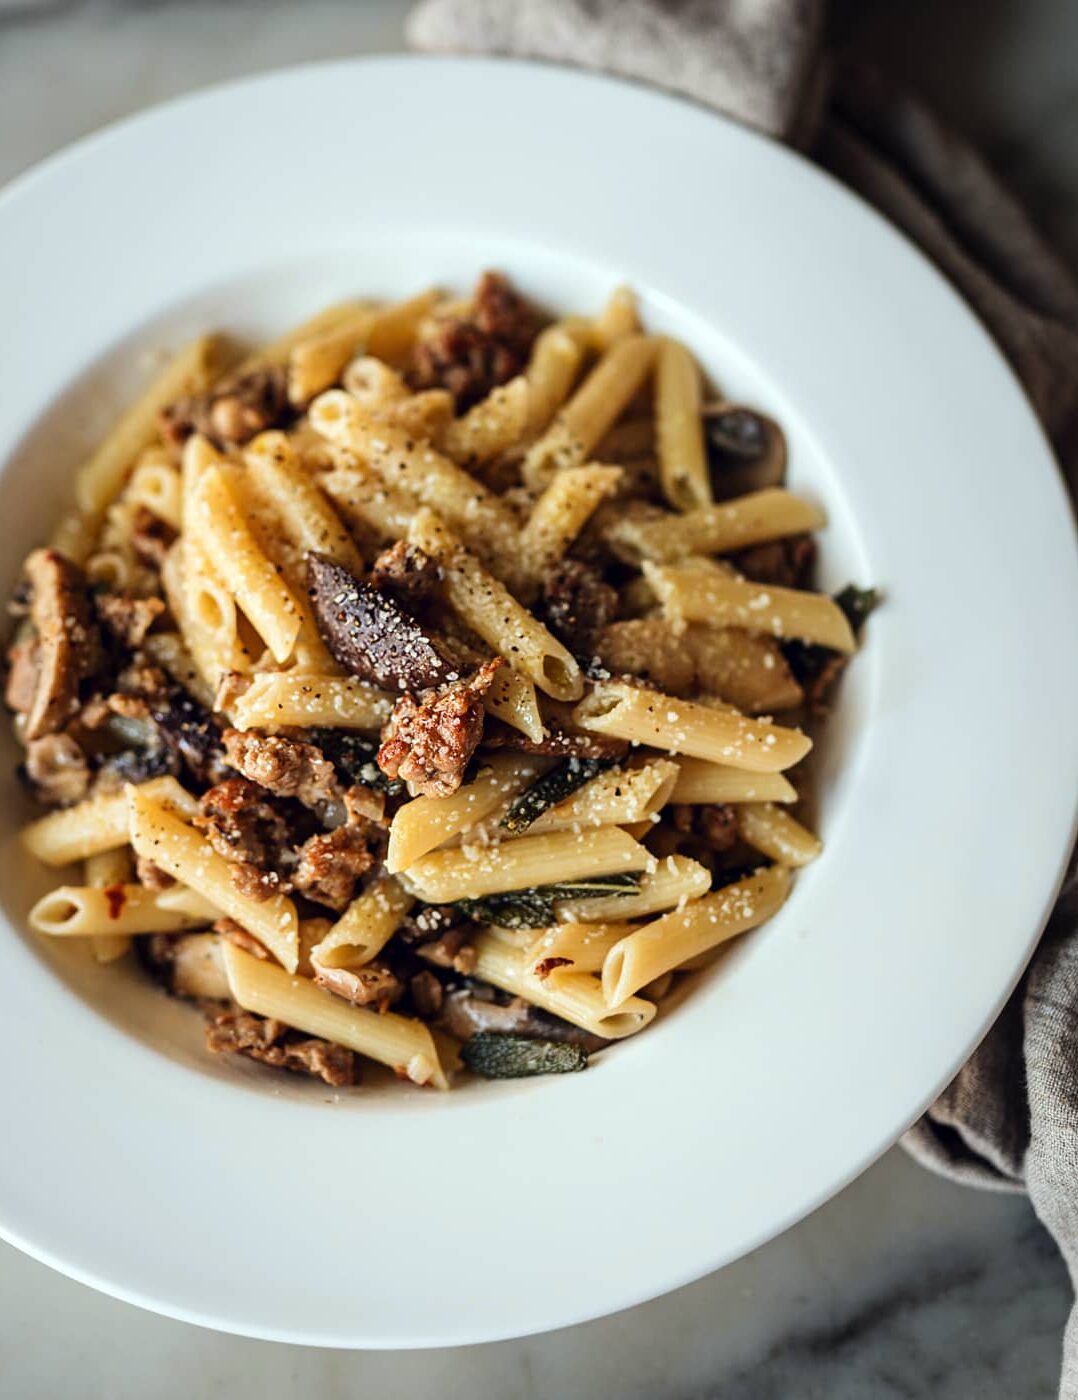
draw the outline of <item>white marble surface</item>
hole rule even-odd
[[[1055,1395],[1059,1340],[1070,1298],[1064,1270],[1024,1199],[976,1194],[930,1178],[895,1150],[827,1206],[781,1238],[715,1276],[625,1314],[548,1336],[453,1352],[356,1354],[287,1347],[226,1337],[143,1313],[71,1282],[0,1245],[0,1396],[12,1400],[71,1396],[121,1400],[317,1396],[332,1400],[375,1393],[405,1400],[555,1400],[615,1396],[622,1400],[773,1400],[933,1397],[937,1400],[1024,1400]],[[150,103],[225,77],[307,59],[398,48],[406,0],[234,0],[226,2],[35,4],[22,11],[9,0],[0,9],[0,182],[86,131]],[[1078,7],[1070,0],[981,0],[972,14],[966,0],[839,0],[835,31],[911,83],[972,132],[1021,188],[1064,248],[1078,256],[1078,154],[1073,137],[1078,98]]]

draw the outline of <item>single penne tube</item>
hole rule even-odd
[[[652,923],[641,926],[610,947],[602,968],[602,989],[607,1005],[614,1009],[625,1003],[642,987],[735,936],[763,923],[783,905],[789,889],[791,875],[785,867],[773,866],[706,895]]]
[[[503,807],[535,780],[552,761],[535,756],[504,754],[484,759],[475,779],[447,797],[418,796],[398,808],[391,823],[385,865],[390,873],[406,871],[415,861],[479,823]]]
[[[824,527],[828,519],[818,506],[781,488],[767,488],[720,504],[691,509],[681,515],[668,515],[646,518],[627,515],[608,526],[606,536],[625,560],[672,563],[694,555],[721,554]]]
[[[795,639],[820,645],[851,654],[857,646],[851,627],[838,605],[828,595],[757,583],[692,566],[678,565],[657,565],[645,562],[642,569],[673,625],[680,628],[693,621],[740,628],[781,639]]]
[[[212,557],[214,567],[279,664],[286,662],[291,654],[301,627],[300,603],[256,541],[241,505],[220,467],[210,467],[202,474],[195,488],[194,523]]]
[[[368,355],[359,355],[346,368],[342,378],[343,387],[359,402],[369,408],[382,408],[410,397],[412,393],[402,374],[379,359]]]
[[[581,729],[615,736],[675,754],[683,754],[757,772],[781,771],[800,761],[812,748],[812,741],[803,732],[748,718],[729,708],[719,709],[674,697],[626,682],[612,681],[597,684],[573,712],[574,721]]]
[[[333,327],[301,341],[290,349],[287,361],[287,390],[289,402],[300,409],[320,393],[337,383],[346,367],[364,344],[378,313],[371,307],[357,307],[352,314]]]
[[[527,974],[544,981],[585,972],[600,973],[607,952],[613,944],[634,930],[635,925],[627,922],[607,923],[564,923],[542,931],[524,946],[524,967]]]
[[[299,464],[294,450],[284,433],[263,433],[252,442],[245,456],[248,472],[262,497],[273,509],[281,530],[300,559],[309,551],[325,554],[358,575],[363,572],[363,558],[337,513],[318,484]]]
[[[230,866],[196,830],[133,786],[124,788],[128,801],[131,843],[136,853],[148,859],[175,879],[195,890],[220,910],[254,935],[285,968],[294,972],[298,957],[298,918],[295,906],[289,898],[278,894],[262,901],[255,901],[240,894],[232,883]]]
[[[705,866],[685,856],[668,856],[658,861],[655,869],[644,873],[636,890],[623,896],[605,896],[559,901],[554,908],[559,922],[602,923],[620,919],[633,920],[674,907],[705,894],[711,887],[711,873]]]
[[[128,883],[104,887],[64,885],[48,893],[36,902],[28,916],[29,925],[38,932],[56,936],[78,936],[97,935],[128,936],[155,933],[170,933],[204,925],[205,921],[177,911],[163,909],[156,903],[155,893],[138,884]]]
[[[782,773],[756,773],[691,757],[678,757],[675,761],[678,767],[678,775],[669,801],[681,804],[738,804],[756,802],[795,802],[798,795],[794,787]]]
[[[591,343],[597,350],[604,351],[623,338],[639,333],[641,329],[637,299],[632,289],[625,285],[619,285],[611,293],[601,312],[594,319],[591,326]]]
[[[409,298],[380,308],[367,334],[366,348],[367,354],[393,365],[403,362],[414,345],[419,326],[439,300],[440,294],[436,289],[428,289]]]
[[[709,469],[701,416],[701,375],[695,360],[688,350],[676,340],[664,338],[659,347],[656,363],[655,421],[662,490],[667,499],[678,511],[691,512],[709,506],[712,500]]]
[[[204,472],[213,467],[223,465],[228,459],[201,433],[193,433],[184,443],[181,455],[181,529],[190,530],[194,527],[193,511],[196,487]]]
[[[797,867],[810,863],[821,853],[823,846],[819,838],[786,812],[769,802],[756,802],[739,806],[737,813],[737,830],[744,842],[780,864]]]
[[[366,314],[371,308],[370,303],[351,300],[330,305],[311,317],[297,324],[280,336],[251,353],[232,371],[235,376],[244,375],[256,370],[287,365],[291,354],[297,346],[325,335],[342,326],[352,323],[356,317]]]
[[[695,690],[715,696],[748,714],[771,714],[798,706],[803,700],[803,692],[777,642],[773,637],[733,627],[720,627],[700,623],[691,625],[673,640],[691,660],[695,674]]]
[[[538,743],[543,739],[545,730],[534,683],[527,675],[503,665],[495,674],[490,687],[484,697],[484,707],[486,711]]]
[[[410,865],[403,881],[428,903],[441,903],[568,881],[588,876],[644,871],[655,863],[649,852],[617,827],[604,827],[585,832],[557,831],[538,836],[525,836],[486,846],[466,846],[433,852]]]
[[[594,446],[610,428],[640,387],[653,365],[656,349],[655,339],[641,335],[629,335],[615,342],[605,353],[544,434],[527,452],[522,469],[525,484],[532,490],[542,490],[560,469],[581,464]]]
[[[521,533],[519,546],[528,582],[536,589],[550,568],[560,560],[601,501],[617,492],[622,475],[621,467],[592,464],[567,468],[554,477],[536,502]]]
[[[85,885],[101,889],[123,886],[132,883],[133,863],[131,852],[128,845],[88,856],[84,862]],[[132,942],[130,934],[111,932],[90,937],[91,951],[96,962],[105,965],[116,961],[128,951]],[[115,896],[110,894],[110,909],[115,905]]]
[[[59,867],[111,850],[126,847],[129,840],[128,803],[123,791],[94,795],[70,807],[58,810],[40,818],[23,828],[20,839],[24,849],[37,859],[52,867]],[[198,811],[198,800],[184,789],[175,778],[166,776],[152,779],[141,785],[140,791],[169,810],[191,819]]]
[[[661,810],[670,798],[678,775],[677,765],[671,759],[657,758],[633,768],[613,768],[600,773],[566,799],[542,813],[528,828],[528,835],[538,835],[547,831],[584,829],[609,825],[623,825],[645,821]]]
[[[93,454],[78,470],[75,480],[75,496],[78,509],[89,520],[100,520],[109,504],[119,493],[140,454],[158,439],[158,413],[175,399],[207,389],[222,365],[222,345],[217,337],[208,336],[197,339],[177,354],[122,416]]]
[[[524,376],[517,376],[503,385],[497,386],[483,399],[459,418],[452,419],[441,433],[440,448],[462,465],[486,463],[511,447],[523,437],[528,425],[529,403],[529,386]]]
[[[183,533],[174,548],[178,563],[176,588],[181,595],[173,605],[173,585],[170,573],[165,579],[166,592],[182,633],[200,670],[204,670],[208,682],[215,687],[225,671],[249,672],[259,656],[247,648],[240,637],[236,600],[228,586],[220,576],[196,531]]]
[[[389,717],[393,703],[393,698],[355,678],[289,670],[278,672],[261,672],[253,676],[250,685],[232,704],[230,714],[237,729],[263,728],[273,730],[285,727],[333,727],[378,731]]]
[[[306,978],[292,975],[267,961],[259,960],[229,942],[223,942],[221,952],[231,996],[242,1009],[280,1021],[305,1034],[327,1040],[383,1064],[416,1083],[429,1084],[443,1090],[449,1087],[432,1034],[424,1023],[390,1012],[376,1012],[352,1005]]]
[[[369,537],[375,544],[384,544],[405,537],[417,506],[412,498],[387,486],[378,475],[365,465],[357,463],[349,468],[338,467],[321,475],[318,484],[330,499],[350,529],[361,537]]]
[[[576,339],[556,323],[541,332],[535,341],[525,373],[529,393],[527,435],[532,438],[546,429],[571,392],[582,360],[582,350]]]
[[[465,623],[497,653],[505,657],[510,666],[528,676],[540,690],[556,699],[571,700],[582,694],[583,682],[579,665],[571,653],[460,542],[432,511],[420,510],[411,523],[407,538],[439,562],[444,572],[443,593],[450,606]]]
[[[143,506],[175,530],[181,529],[181,476],[163,449],[152,449],[142,455],[136,465],[124,493],[125,502],[138,506]]]
[[[415,900],[395,879],[377,879],[350,903],[330,930],[308,953],[313,967],[342,968],[351,969],[363,966],[377,956],[399,927]]]
[[[432,508],[487,562],[494,562],[511,573],[516,561],[517,525],[507,505],[461,467],[405,429],[373,419],[353,397],[343,391],[332,390],[318,397],[310,406],[309,419],[314,428],[328,440],[357,454],[394,491],[409,496],[415,504]]]
[[[472,975],[542,1008],[597,1036],[611,1040],[622,1039],[645,1028],[654,1017],[656,1009],[653,1004],[637,997],[626,998],[614,1012],[607,1007],[598,978],[588,973],[542,980],[525,971],[525,953],[489,933],[481,933],[473,941],[476,959]]]

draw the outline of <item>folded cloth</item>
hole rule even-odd
[[[572,63],[640,79],[699,101],[766,133],[799,145],[903,229],[963,294],[1006,353],[1057,451],[1073,497],[1078,496],[1078,284],[975,151],[916,102],[891,88],[879,75],[821,53],[822,0],[423,0],[409,16],[408,37],[418,49],[501,53]],[[903,1139],[916,1160],[956,1180],[998,1189],[1025,1190],[1078,1279],[1078,874],[1073,866],[1032,964],[997,1022],[954,1081]],[[1078,1400],[1078,1307],[1066,1330],[1061,1397]]]

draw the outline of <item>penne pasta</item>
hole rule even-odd
[[[737,814],[737,832],[746,843],[778,863],[789,866],[800,867],[813,861],[823,851],[820,840],[786,812],[769,802],[753,802],[739,807]]]
[[[712,876],[705,866],[685,856],[669,856],[656,862],[655,869],[644,872],[635,891],[625,896],[605,896],[558,901],[556,911],[559,922],[601,923],[617,919],[634,920],[681,904],[700,897],[710,889]]]
[[[37,901],[28,915],[28,922],[35,931],[53,936],[80,936],[97,935],[125,937],[153,933],[172,933],[204,925],[205,921],[178,911],[164,909],[159,906],[153,892],[138,884],[125,883],[105,886],[60,886]]]
[[[782,773],[756,773],[694,758],[680,757],[676,760],[678,775],[669,800],[676,803],[697,804],[719,804],[757,802],[793,802],[797,800],[797,791]]]
[[[523,476],[526,485],[533,490],[543,490],[558,470],[581,464],[589,452],[609,429],[638,390],[651,369],[655,358],[656,342],[648,336],[630,335],[617,340],[607,351],[545,433],[528,452],[523,465]]]
[[[282,531],[299,561],[310,550],[326,555],[358,575],[363,572],[363,559],[352,538],[322,490],[299,465],[295,452],[282,433],[266,433],[255,439],[246,455],[247,470],[261,495],[274,511]]]
[[[271,963],[255,958],[227,941],[220,947],[232,999],[242,1008],[262,1016],[280,1020],[305,1034],[325,1039],[385,1065],[415,1083],[447,1090],[449,1086],[432,1034],[423,1022],[389,1012],[379,1013],[351,1005],[319,987],[306,978],[294,976]]]
[[[398,928],[415,901],[395,879],[378,879],[351,903],[325,936],[308,951],[313,968],[323,967],[351,969],[365,965],[376,957]]]
[[[511,447],[523,436],[529,420],[529,389],[527,380],[521,375],[503,385],[495,387],[490,394],[461,417],[449,422],[441,434],[440,446],[448,455],[464,465],[485,463]]]
[[[229,862],[219,855],[197,831],[137,788],[127,785],[126,790],[130,822],[130,839],[136,853],[148,859],[175,879],[193,889],[255,936],[288,971],[295,971],[298,957],[298,919],[292,900],[278,894],[261,901],[252,900],[240,894],[232,882]]]
[[[299,342],[289,351],[287,362],[287,392],[290,403],[301,408],[323,391],[338,383],[345,368],[365,342],[379,315],[374,309],[360,306],[333,326]]]
[[[237,729],[262,728],[272,730],[292,726],[317,728],[332,727],[376,731],[388,720],[393,702],[390,696],[353,677],[334,676],[303,671],[267,671],[255,675],[247,688],[232,704],[230,713]]]
[[[712,498],[709,469],[701,419],[701,376],[695,361],[686,348],[675,340],[664,338],[659,347],[656,364],[655,423],[662,487],[667,500],[679,511],[692,513],[710,505]]]
[[[526,433],[530,439],[545,430],[570,394],[583,358],[582,351],[575,338],[556,322],[537,336],[525,374],[529,395]]]
[[[103,853],[127,846],[129,839],[128,803],[124,791],[94,795],[73,806],[58,810],[31,823],[21,831],[21,844],[29,854],[49,866],[59,867]],[[149,798],[186,819],[198,812],[198,801],[182,787],[176,779],[168,776],[149,780],[138,789]]]
[[[655,863],[646,849],[617,827],[604,827],[587,832],[557,831],[538,836],[524,836],[493,845],[436,851],[412,863],[403,878],[406,885],[427,902],[442,903],[606,874],[644,871]]]
[[[536,502],[520,536],[520,550],[526,576],[531,585],[537,589],[547,573],[562,557],[601,501],[616,492],[622,476],[621,468],[594,464],[567,468],[556,476]]]
[[[600,682],[573,712],[574,722],[585,730],[610,735],[677,754],[683,754],[757,772],[781,771],[800,761],[812,748],[812,741],[798,730],[784,728],[761,720],[751,720],[733,710],[712,708],[624,682]]]
[[[634,924],[623,922],[611,923],[563,923],[540,932],[537,938],[524,945],[524,969],[526,974],[542,981],[567,977],[586,972],[595,973],[600,972],[607,952],[614,944],[633,930]]]
[[[825,595],[766,584],[758,584],[719,573],[681,565],[655,565],[645,562],[644,573],[674,626],[683,629],[688,622],[703,622],[741,628],[780,639],[795,639],[850,653],[856,650],[856,641],[848,621],[837,604]]]
[[[195,485],[194,523],[212,554],[214,568],[264,641],[277,662],[284,663],[291,655],[301,628],[300,603],[256,542],[234,490],[220,467],[209,467]]]
[[[246,375],[256,370],[287,365],[295,348],[303,343],[316,339],[353,322],[356,317],[365,314],[369,307],[368,303],[357,301],[344,301],[329,306],[310,318],[296,325],[284,334],[247,356],[232,373],[237,376]]]
[[[88,856],[84,862],[85,885],[101,889],[123,886],[132,882],[133,862],[130,850],[127,845]],[[106,965],[119,959],[130,949],[132,940],[128,933],[111,932],[90,937],[91,951],[96,962]],[[110,913],[115,904],[115,896],[109,896]]]
[[[568,798],[543,812],[528,828],[529,835],[537,835],[547,831],[584,829],[608,825],[621,826],[646,820],[661,810],[669,799],[678,775],[677,765],[669,759],[657,758],[631,769],[615,768],[601,773],[580,788]]]
[[[721,554],[824,527],[828,521],[822,509],[781,488],[768,488],[719,504],[690,509],[683,515],[658,515],[647,518],[625,515],[607,527],[606,535],[621,557],[637,562],[647,560],[658,563],[673,563],[695,555]]]
[[[505,657],[512,668],[526,674],[541,691],[559,700],[577,699],[584,688],[579,666],[570,652],[453,536],[440,519],[429,510],[417,512],[409,528],[408,539],[440,563],[444,573],[443,594],[460,618],[497,653]]]
[[[502,808],[536,779],[550,763],[542,758],[508,754],[493,756],[486,760],[473,780],[448,797],[417,796],[397,809],[391,824],[385,864],[389,873],[407,871],[418,859],[446,843]]]
[[[773,866],[704,896],[650,924],[641,926],[609,948],[602,970],[602,990],[607,1005],[615,1009],[634,997],[638,990],[666,972],[671,971],[770,918],[786,900],[791,876],[785,867]]]

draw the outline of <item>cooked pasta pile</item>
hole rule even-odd
[[[834,598],[810,590],[819,506],[784,490],[786,443],[772,419],[711,392],[685,346],[641,330],[633,295],[620,288],[597,317],[546,318],[498,274],[486,273],[466,300],[426,292],[399,304],[342,303],[236,364],[219,338],[202,338],[176,357],[77,474],[74,506],[50,544],[27,558],[6,685],[28,786],[51,811],[24,829],[25,848],[46,865],[82,870],[33,906],[30,926],[109,963],[133,953],[170,992],[197,1001],[207,1017],[207,1047],[348,1085],[370,1059],[417,1084],[446,1088],[460,1068],[493,1077],[582,1069],[591,1053],[647,1027],[680,974],[701,967],[724,942],[765,922],[786,900],[793,871],[818,856],[821,843],[795,816],[797,771],[875,595],[852,587]]]

